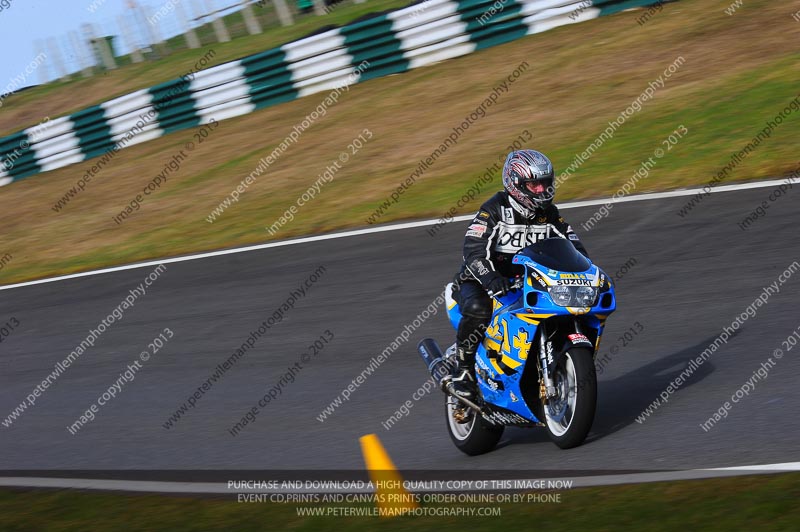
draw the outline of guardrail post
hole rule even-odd
[[[176,8],[178,12],[178,16],[184,30],[184,35],[188,47],[192,49],[199,48],[201,45],[196,33],[191,25],[182,1],[178,1]]]
[[[292,15],[285,0],[273,0],[274,6],[280,22],[282,26],[288,26],[294,23]]]
[[[156,24],[155,17],[150,6],[141,5],[140,8],[144,17],[147,22],[147,30],[153,44],[161,44],[165,42],[161,34],[159,26]]]
[[[327,14],[327,11],[325,5],[324,0],[313,0],[313,5],[315,14],[318,15],[323,15]]]
[[[68,80],[69,78],[63,63],[63,59],[57,42],[54,37],[47,38],[47,46],[49,51],[48,55],[50,58],[57,75],[57,79],[63,79]]]
[[[93,64],[90,58],[87,58],[87,50],[85,44],[80,39],[76,31],[73,30],[69,32],[70,42],[80,66],[83,77],[90,77],[92,74],[92,68]]]
[[[143,61],[143,55],[137,46],[133,38],[130,27],[126,22],[126,17],[120,14],[117,18],[118,25],[126,46],[131,50],[130,54],[133,63],[139,63]]]
[[[262,29],[255,16],[254,15],[252,8],[250,4],[250,0],[242,0],[241,4],[243,6],[242,11],[243,17],[249,33],[252,35],[254,35],[262,33]]]
[[[168,54],[169,50],[159,31],[159,27],[156,25],[157,21],[154,16],[150,7],[138,4],[133,4],[132,7],[138,13],[145,35],[152,50],[156,51],[157,58]]]
[[[96,55],[101,61],[103,65],[106,69],[115,69],[116,65],[111,52],[109,49],[107,40],[104,38],[96,38],[93,24],[84,24],[83,26],[85,38],[90,44]]]
[[[211,17],[212,23],[218,42],[229,42],[231,39],[224,22],[221,17],[216,16],[216,10],[212,7],[211,0],[205,0],[206,9]]]

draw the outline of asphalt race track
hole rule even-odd
[[[736,225],[772,191],[772,187],[712,194],[683,219],[676,214],[688,196],[618,204],[589,232],[579,227],[598,207],[564,209],[595,261],[612,275],[633,257],[635,263],[617,280],[618,310],[609,320],[600,355],[619,345],[599,376],[599,408],[588,442],[575,450],[563,451],[548,441],[545,430],[508,429],[495,452],[472,459],[455,450],[446,432],[441,393],[428,393],[388,430],[381,425],[428,379],[414,346],[427,335],[449,345],[454,335],[442,310],[426,322],[323,423],[316,417],[426,308],[458,268],[465,222],[449,224],[432,238],[423,227],[328,240],[170,264],[160,278],[10,426],[0,426],[0,469],[249,469],[363,469],[358,437],[377,432],[399,469],[449,469],[658,470],[720,467],[794,461],[800,436],[799,347],[783,354],[765,378],[707,433],[700,427],[746,382],[800,324],[800,272],[786,282],[753,317],[642,424],[635,420],[666,386],[800,256],[800,234],[795,199],[781,198],[745,232]],[[0,323],[15,317],[20,325],[0,344],[0,419],[4,419],[154,268],[148,267],[0,291]],[[304,296],[168,430],[162,424],[320,265],[326,270]],[[175,334],[97,414],[74,435],[67,429],[125,370],[166,326]],[[229,431],[327,329],[334,337],[257,416],[234,437]],[[619,338],[638,321],[643,330],[624,346]]]

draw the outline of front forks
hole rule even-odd
[[[540,381],[540,398],[545,406],[551,397],[555,397],[557,393],[553,380],[549,373],[549,367],[552,362],[553,352],[552,342],[547,339],[546,327],[544,322],[540,323],[539,348],[539,366],[541,378]]]

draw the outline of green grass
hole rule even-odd
[[[45,531],[60,532],[93,530],[164,531],[176,532],[226,530],[242,531],[283,530],[309,531],[332,530],[343,532],[366,530],[389,531],[454,531],[543,530],[550,532],[641,530],[651,532],[682,530],[730,532],[734,530],[795,531],[800,525],[800,473],[575,489],[560,492],[560,502],[533,502],[525,504],[486,504],[481,506],[500,507],[501,517],[456,517],[426,516],[383,519],[368,517],[297,517],[295,505],[264,503],[238,503],[231,499],[224,500],[166,496],[93,493],[70,491],[0,491],[0,528],[5,531]]]

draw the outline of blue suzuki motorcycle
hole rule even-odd
[[[455,394],[451,383],[445,387],[447,425],[452,441],[463,452],[469,455],[486,453],[495,447],[506,426],[528,427],[545,426],[554,444],[564,449],[581,445],[592,426],[596,405],[597,385],[594,358],[599,346],[606,319],[617,307],[612,282],[604,272],[576,250],[568,239],[549,237],[525,248],[515,255],[512,262],[524,269],[524,274],[515,280],[512,291],[501,297],[494,297],[493,315],[477,352],[475,371],[479,393],[475,400],[468,400]],[[456,362],[455,344],[444,354],[432,338],[421,340],[418,349],[431,374],[439,380]],[[445,290],[449,320],[456,329],[462,317],[450,283]]]

